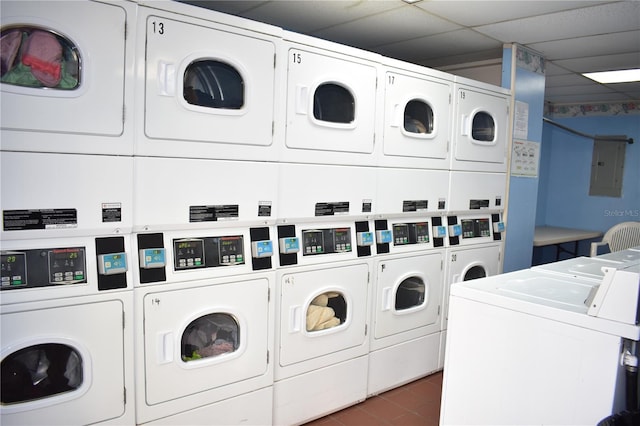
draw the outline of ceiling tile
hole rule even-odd
[[[548,60],[568,58],[575,58],[587,56],[595,56],[622,53],[635,52],[640,51],[640,30],[597,35],[538,43],[529,44],[526,46],[540,53]]]
[[[417,3],[415,6],[464,26],[477,26],[534,16],[583,7],[596,5],[606,1],[511,1],[479,1],[425,1]]]
[[[605,71],[610,70],[636,68],[640,66],[640,52],[634,52],[625,54],[607,55],[553,61],[555,64],[565,69],[580,73],[589,72]]]
[[[474,52],[502,48],[502,43],[474,32],[468,29],[454,31],[390,44],[378,47],[376,51],[389,56],[397,55],[402,59],[414,61],[420,61],[433,58],[441,58]]]
[[[640,27],[640,2],[632,1],[625,1],[544,15],[477,27],[475,29],[484,34],[497,39],[525,44],[578,37],[612,32],[612,28],[617,32],[635,30]]]
[[[380,13],[406,4],[400,0],[356,1],[330,1],[275,0],[265,2],[244,14],[246,17],[280,26],[286,29],[310,34],[321,29],[352,21],[367,16]]]
[[[365,48],[393,43],[459,29],[459,26],[427,13],[409,5],[362,18],[346,23],[317,31],[313,35],[323,38],[342,41],[348,44],[361,46]],[[370,30],[376,27],[376,31]]]

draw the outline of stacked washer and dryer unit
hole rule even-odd
[[[437,71],[385,58],[381,64],[379,82],[381,90],[378,124],[381,146],[377,176],[377,206],[374,227],[376,236],[375,285],[372,299],[371,350],[369,359],[368,394],[373,395],[424,376],[437,370],[439,357],[446,232],[444,221],[447,203],[449,178],[448,166],[450,133],[452,80],[451,76]]]
[[[377,71],[377,55],[285,31],[280,61],[286,61],[286,134],[280,154],[278,238],[279,271],[277,275],[274,404],[274,424],[297,424],[317,418],[365,399],[367,395],[369,305],[374,245],[372,216],[376,193],[375,114]]]
[[[469,278],[480,266],[485,276],[500,273],[506,169],[508,91],[255,22],[174,2],[139,1],[74,3],[87,19],[80,23],[69,14],[44,4],[3,2],[2,31],[16,27],[26,41],[34,30],[45,29],[64,44],[62,84],[75,63],[81,77],[75,87],[22,87],[3,78],[2,139],[2,376],[2,422],[15,423],[51,421],[91,423],[182,424],[300,424],[441,369],[449,284]],[[41,392],[40,386],[67,377],[68,389]],[[30,379],[37,396],[17,394]],[[117,327],[101,318],[120,317]]]
[[[133,246],[140,262],[134,273],[136,410],[137,424],[268,424],[272,422],[275,267],[275,228],[278,177],[276,138],[281,137],[274,125],[279,120],[275,96],[281,89],[274,63],[281,31],[277,28],[173,2],[138,2],[135,112],[137,120],[135,153]]]
[[[506,201],[507,173],[509,141],[510,92],[506,89],[455,76],[453,103],[452,147],[450,155],[449,193],[446,222],[447,230],[446,275],[443,296],[442,334],[440,368],[444,366],[449,293],[450,286],[455,283],[496,275],[502,273],[505,225],[503,216]]]
[[[5,2],[1,4],[2,47],[1,186],[0,208],[2,212],[0,309],[1,313],[1,387],[0,424],[134,424],[133,269],[131,234],[133,219],[133,141],[131,112],[123,107],[132,103],[133,45],[125,35],[136,9],[129,3],[84,2],[73,4],[75,15],[51,2]]]

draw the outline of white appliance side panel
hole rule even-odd
[[[414,157],[424,159],[435,159],[446,160],[448,156],[448,147],[450,130],[452,85],[448,82],[425,77],[421,78],[397,72],[387,71],[385,77],[385,110],[383,144],[384,156]],[[430,107],[433,112],[432,128],[427,134],[412,133],[405,130],[405,108],[408,102],[414,100],[421,101]],[[447,168],[448,164],[442,162],[442,168]],[[425,162],[425,165],[438,164]]]
[[[304,164],[281,164],[278,187],[279,191],[278,209],[280,217],[293,218],[315,218],[316,203],[335,203],[349,202],[349,210],[346,216],[370,215],[375,204],[376,188],[376,169],[371,167],[356,167]]]
[[[247,158],[252,152],[256,153],[250,158],[264,160],[267,153],[257,149],[271,146],[273,137],[275,72],[274,61],[276,48],[272,39],[260,37],[259,33],[233,32],[227,27],[212,28],[213,24],[205,22],[196,25],[182,22],[159,13],[150,15],[139,25],[146,25],[146,40],[145,113],[144,126],[146,139],[137,152],[152,155],[167,155],[185,157],[234,158]],[[239,109],[211,108],[190,104],[184,98],[183,79],[186,69],[192,62],[211,59],[230,65],[240,73],[244,84],[244,105]],[[239,157],[237,147],[244,150]],[[172,140],[169,144],[157,139]]]
[[[0,236],[1,240],[58,237],[73,235],[91,235],[130,232],[133,220],[133,159],[129,157],[8,152],[0,152],[1,168],[1,195],[0,206],[3,213],[3,230]],[[19,210],[32,211],[32,219],[37,216],[42,218],[26,224],[14,223],[7,212]],[[61,212],[66,209],[67,213],[65,218]]]
[[[516,312],[459,297],[452,297],[444,370],[444,378],[440,424],[446,425],[497,424],[555,424],[574,425],[595,424],[612,413],[620,355],[620,337]]]
[[[488,200],[489,203],[487,209],[496,210],[504,210],[506,201],[505,196],[506,192],[507,178],[505,173],[464,172],[460,171],[452,171],[450,174],[450,180],[448,187],[450,192],[448,199],[449,203],[448,210],[453,212],[462,211],[469,211],[471,200]]]
[[[268,373],[267,354],[269,347],[269,306],[268,299],[269,283],[266,278],[246,281],[191,288],[182,290],[152,292],[144,295],[144,317],[145,401],[149,406],[166,402],[264,375]],[[199,360],[183,361],[181,357],[181,338],[186,328],[193,320],[211,313],[227,313],[235,318],[239,326],[239,346],[235,351]]]
[[[442,329],[446,331],[449,313],[450,288],[452,284],[473,279],[481,270],[487,277],[497,275],[502,272],[500,269],[500,262],[502,250],[502,244],[493,244],[466,249],[447,249],[445,257],[446,271],[446,276],[443,294],[442,311],[443,313],[442,318],[443,322]]]
[[[368,395],[375,395],[388,390],[408,383],[433,372],[439,368],[440,340],[440,333],[434,333],[429,335],[408,341],[389,347],[374,351],[369,354]]]
[[[148,425],[208,425],[212,424],[223,425],[238,425],[242,424],[251,425],[264,425],[271,424],[273,408],[272,409],[273,392],[272,387],[267,387],[235,397],[186,411],[178,414],[165,417],[150,422],[142,423]]]
[[[368,358],[364,356],[351,359],[320,368],[283,380],[274,382],[274,415],[272,425],[286,425],[301,424],[337,411],[365,400],[367,378]]]
[[[135,229],[145,229],[164,230],[177,227],[202,228],[229,226],[238,221],[274,221],[276,216],[275,207],[277,192],[277,165],[273,163],[243,162],[207,160],[138,157],[134,159],[136,195],[135,202]],[[221,219],[190,217],[191,206],[222,206],[224,205],[238,205],[238,213],[236,217],[222,218]],[[270,216],[259,208],[264,203],[269,206]]]
[[[366,263],[346,266],[331,266],[326,268],[287,273],[280,277],[280,294],[279,365],[285,366],[335,353],[364,345],[366,341],[365,329],[367,318],[369,267]],[[306,330],[306,316],[309,305],[315,297],[326,292],[337,292],[344,296],[346,303],[346,317],[342,323],[332,328],[310,332]]]
[[[428,200],[426,213],[439,211],[445,212],[441,202],[444,202],[444,208],[448,204],[446,200],[449,192],[449,172],[437,170],[425,170],[394,168],[379,168],[377,180],[377,204],[376,213],[391,215],[403,213],[404,201]],[[412,212],[416,214],[421,212]]]
[[[35,305],[16,305],[8,309],[4,307],[0,323],[2,334],[2,358],[22,348],[43,343],[59,343],[71,346],[79,352],[83,363],[83,384],[75,391],[25,403],[12,405],[3,405],[0,409],[3,424],[89,424],[118,418],[124,415],[125,374],[133,374],[125,369],[125,343],[129,345],[134,343],[125,338],[123,327],[123,314],[125,307],[122,300],[89,301],[80,298],[82,304],[68,305],[68,299],[64,302]]]
[[[379,339],[387,336],[412,330],[422,328],[425,335],[440,330],[439,311],[442,295],[443,272],[442,267],[443,256],[441,252],[416,256],[410,256],[380,261],[377,266],[375,303],[373,313],[374,317],[374,339]],[[397,310],[395,304],[399,287],[404,280],[415,276],[425,284],[424,304],[404,310]]]
[[[374,135],[377,71],[374,65],[367,62],[359,62],[347,57],[334,57],[322,52],[306,50],[293,44],[287,52],[288,69],[287,92],[286,149],[284,155],[288,160],[305,159],[309,162],[317,162],[314,158],[324,151],[331,151],[336,164],[342,164],[339,153],[372,154],[374,149]],[[317,120],[314,116],[314,94],[317,87],[326,83],[337,84],[345,88],[353,95],[355,104],[355,114],[354,121],[350,123],[334,123]],[[291,153],[290,150],[304,150],[308,152]]]
[[[455,122],[453,130],[454,145],[452,159],[452,170],[467,170],[506,171],[508,139],[509,97],[505,94],[484,91],[464,86],[456,86],[455,95]],[[475,114],[480,112],[488,113],[493,119],[495,124],[495,132],[493,141],[482,141],[472,138],[472,121]]]
[[[128,74],[125,70],[125,25],[128,12],[120,6],[94,2],[79,2],[64,8],[59,4],[46,1],[15,2],[2,3],[2,26],[23,25],[38,27],[56,32],[71,41],[77,46],[81,60],[80,86],[74,90],[67,90],[19,87],[3,83],[1,100],[2,118],[2,129],[50,132],[77,133],[92,135],[119,136],[123,131],[124,88]],[[25,138],[29,147],[30,134],[20,137],[2,138],[2,149],[25,150]],[[49,151],[53,149],[40,142],[31,148]],[[97,152],[106,152],[109,148],[97,148]],[[85,152],[85,148],[78,151]]]

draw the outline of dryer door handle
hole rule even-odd
[[[157,76],[159,88],[160,95],[167,96],[174,96],[176,89],[176,72],[175,65],[170,63],[163,62],[159,62],[158,65],[158,76]]]
[[[301,306],[291,306],[289,314],[289,332],[291,333],[300,332],[301,328],[301,317],[300,319]]]
[[[386,311],[391,310],[391,298],[392,288],[390,287],[386,287],[382,289],[382,311]]]
[[[159,333],[157,336],[157,356],[158,364],[164,364],[169,363],[173,361],[173,351],[174,347],[173,342],[173,332],[166,332],[164,333]]]
[[[306,115],[308,106],[309,86],[297,85],[296,88],[296,103],[295,101],[296,109],[296,114]]]
[[[400,107],[400,104],[395,104],[393,108],[392,119],[391,127],[400,127],[401,124],[400,124],[403,119],[402,114],[401,116],[402,110]]]
[[[469,131],[469,115],[462,115],[461,118],[461,126],[460,131],[462,136],[468,136],[470,132]]]

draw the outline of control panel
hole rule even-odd
[[[176,239],[173,240],[174,266],[175,271],[184,270],[188,270],[200,268],[240,265],[245,263],[244,246],[244,237],[241,235],[233,236],[211,237]]]
[[[463,219],[461,222],[462,234],[462,238],[491,237],[491,224],[489,218],[481,218],[477,219]]]
[[[429,222],[417,222],[415,223],[399,223],[393,224],[392,233],[393,231],[393,241],[394,245],[422,244],[430,242],[429,233]]]
[[[69,247],[65,248],[57,248],[35,249],[20,251],[2,251],[0,255],[1,261],[1,289],[27,288],[77,284],[87,282],[86,263],[86,251],[84,247]]]
[[[336,253],[352,252],[351,228],[329,228],[327,229],[302,230],[302,252],[304,256]]]

